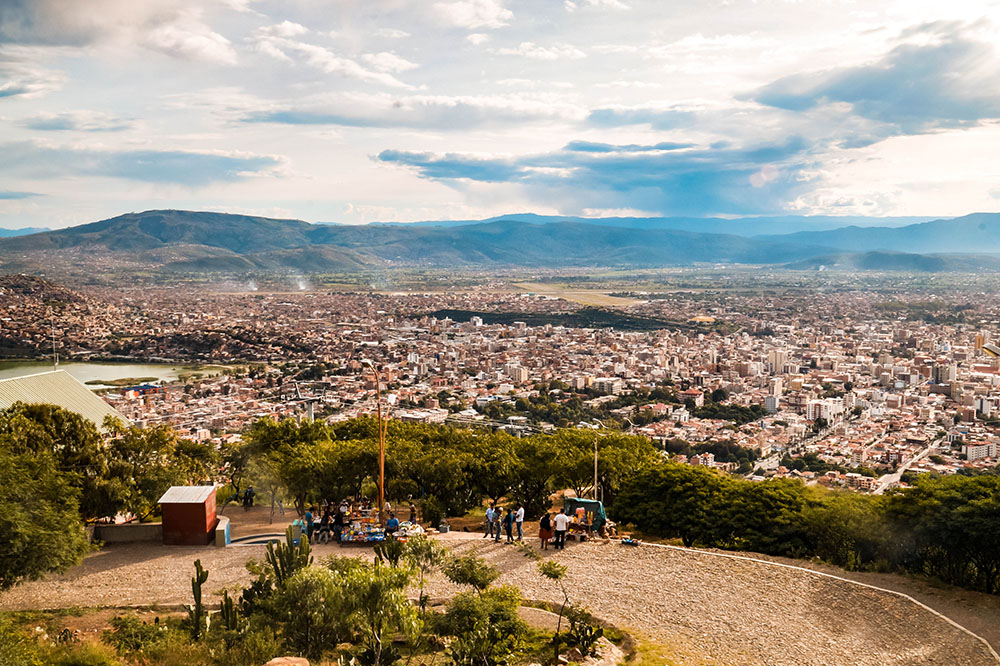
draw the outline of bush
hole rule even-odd
[[[504,666],[511,661],[520,646],[519,638],[504,633],[496,626],[486,623],[479,623],[470,631],[456,638],[452,643],[449,650],[449,655],[454,666]]]
[[[274,600],[276,619],[280,618],[283,636],[289,649],[312,660],[321,657],[325,651],[333,649],[347,634],[345,619],[348,611],[345,598],[337,576],[327,569],[316,567],[308,567],[294,574],[278,592]]]
[[[481,595],[468,592],[458,594],[448,602],[445,613],[437,621],[435,629],[442,635],[459,637],[468,634],[474,630],[477,625],[486,625],[499,628],[501,635],[510,635],[521,639],[528,628],[518,615],[518,608],[521,602],[521,594],[517,588],[510,586],[501,586],[487,590]]]
[[[425,524],[429,524],[434,527],[439,526],[445,517],[444,507],[437,498],[430,496],[423,500],[421,513]]]
[[[459,585],[469,585],[481,594],[487,588],[500,576],[499,570],[482,559],[471,554],[466,556],[454,557],[441,568],[448,579]]]
[[[77,646],[62,648],[46,662],[54,666],[121,666],[121,662],[113,654],[108,647],[93,643],[84,643]]]
[[[120,654],[137,653],[147,653],[154,647],[166,639],[166,627],[157,623],[151,624],[141,621],[137,616],[131,615],[114,617],[110,622],[112,628],[103,632],[102,641],[111,646]]]
[[[242,635],[239,641],[217,658],[215,666],[243,666],[255,664],[264,664],[283,653],[283,646],[270,627],[260,627],[248,631]]]
[[[42,662],[37,649],[37,644],[20,629],[5,621],[0,621],[0,666],[41,666]]]

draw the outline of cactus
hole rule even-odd
[[[188,607],[188,617],[191,627],[191,633],[193,641],[198,641],[202,633],[208,626],[208,619],[205,607],[202,601],[202,587],[208,577],[208,571],[203,568],[199,560],[195,560],[196,575],[191,578],[194,600],[194,604]]]
[[[310,546],[307,539],[300,537],[298,546],[294,545],[293,531],[290,526],[286,531],[286,543],[276,545],[270,541],[267,546],[266,560],[274,576],[275,584],[279,587],[296,572],[312,564],[313,559],[310,553]]]
[[[224,591],[220,612],[220,617],[225,628],[230,631],[236,632],[240,631],[242,623],[242,618],[239,613],[235,602],[229,595],[228,591]]]

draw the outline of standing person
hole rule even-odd
[[[525,510],[523,504],[519,504],[519,506],[515,515],[515,519],[517,535],[517,540],[522,542],[523,538],[523,523],[525,514]]]
[[[496,527],[495,532],[495,543],[499,543],[501,535],[501,525],[503,513],[503,507],[497,507],[494,514],[494,518],[493,523]]]
[[[252,508],[254,500],[255,492],[252,486],[247,488],[245,497],[246,499],[247,509]]]
[[[541,543],[541,549],[546,551],[549,540],[553,537],[552,523],[548,512],[544,513],[539,522],[539,536]]]
[[[416,525],[417,519],[417,509],[414,503],[411,501],[409,504],[409,522]]]
[[[346,511],[343,503],[334,516],[333,525],[333,530],[335,541],[340,544],[342,536],[346,518]]]
[[[555,526],[555,538],[554,547],[557,549],[565,549],[566,534],[568,529],[568,525],[570,521],[569,517],[565,513],[565,509],[561,508],[554,520]]]
[[[506,534],[506,543],[514,543],[512,532],[515,519],[513,509],[508,509],[504,519],[504,530]]]
[[[493,531],[494,508],[491,506],[486,509],[485,516],[485,529],[483,538],[493,537]]]
[[[314,508],[310,507],[306,509],[303,519],[305,526],[308,543],[312,543],[313,523],[314,519],[313,514],[313,509]]]

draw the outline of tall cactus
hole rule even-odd
[[[286,530],[286,543],[275,546],[274,542],[269,542],[267,546],[266,561],[273,573],[276,585],[280,588],[295,572],[312,564],[312,557],[310,553],[310,546],[307,539],[300,537],[298,546],[294,545],[293,528],[289,526]]]
[[[225,629],[234,632],[240,631],[242,623],[242,618],[239,613],[235,602],[229,595],[228,591],[224,591],[220,611],[220,618]]]
[[[188,615],[191,626],[191,633],[193,641],[198,641],[207,623],[207,615],[205,607],[202,601],[202,587],[208,577],[208,571],[203,568],[199,560],[195,560],[196,574],[191,578],[194,601],[194,605],[188,608]]]

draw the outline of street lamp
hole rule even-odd
[[[381,378],[372,361],[366,359],[363,362],[371,371],[376,383],[377,401],[378,434],[379,450],[379,472],[378,495],[378,512],[380,525],[385,525],[384,506],[384,476],[386,423],[383,420],[383,416],[381,398]]]

